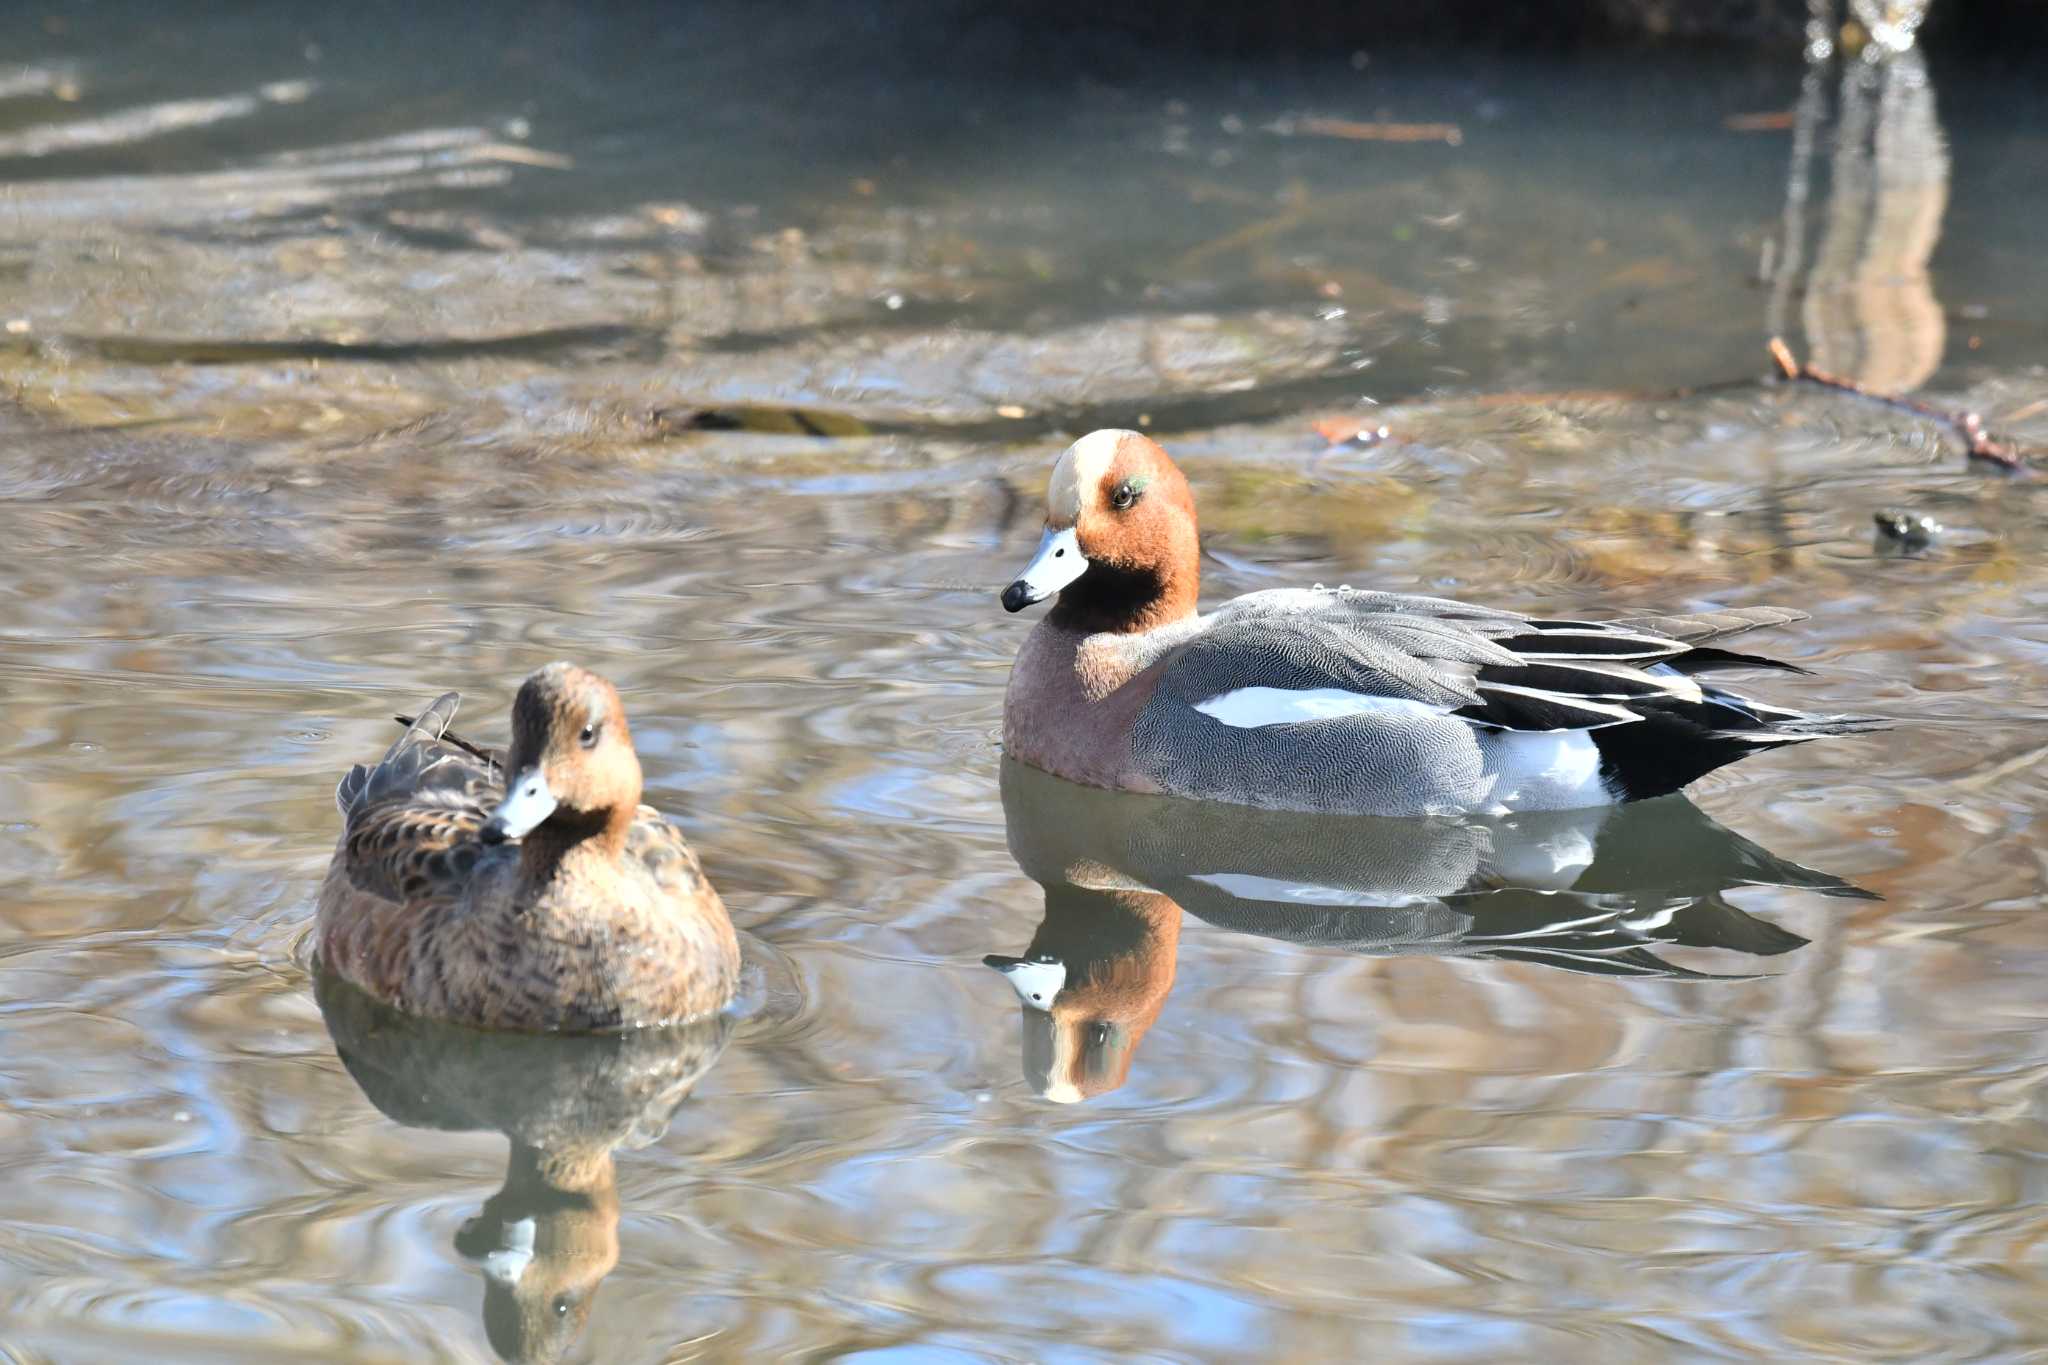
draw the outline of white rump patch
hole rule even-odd
[[[1444,709],[1417,701],[1357,693],[1342,689],[1289,689],[1255,686],[1223,693],[1197,704],[1194,709],[1236,729],[1365,715],[1380,715],[1437,721],[1447,714]]]
[[[1572,828],[1553,832],[1543,838],[1508,838],[1501,841],[1505,846],[1496,852],[1492,867],[1498,874],[1515,885],[1544,890],[1568,890],[1592,863],[1595,855],[1594,830]]]
[[[1487,769],[1495,776],[1492,792],[1483,809],[1499,812],[1575,809],[1613,804],[1615,798],[1600,774],[1600,753],[1592,736],[1587,731],[1497,732],[1486,746]]]

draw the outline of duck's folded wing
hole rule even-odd
[[[1373,601],[1386,595],[1321,593],[1281,590],[1238,598],[1213,614],[1199,633],[1172,654],[1161,677],[1160,692],[1230,724],[1278,723],[1294,709],[1304,721],[1376,701],[1422,705],[1447,712],[1480,703],[1477,674],[1485,666],[1513,666],[1516,656],[1489,638],[1484,622],[1421,610],[1389,610]],[[1269,710],[1276,720],[1261,722],[1256,718]]]
[[[336,803],[346,823],[364,808],[412,793],[420,785],[426,772],[446,750],[441,740],[459,705],[460,694],[452,691],[440,696],[416,718],[400,717],[406,728],[378,763],[352,765],[336,789]]]
[[[1793,623],[1809,619],[1809,614],[1795,609],[1766,606],[1757,606],[1697,613],[1642,616],[1609,623],[1612,627],[1646,629],[1660,635],[1695,646],[1752,630]]]
[[[1703,701],[1701,689],[1689,674],[1722,667],[1788,667],[1763,658],[1706,648],[1641,622],[1545,620],[1435,598],[1339,589],[1271,591],[1242,597],[1215,612],[1206,630],[1181,649],[1162,678],[1161,689],[1227,724],[1275,724],[1363,713],[1385,703],[1420,705],[1480,726],[1517,731],[1582,730],[1635,722],[1646,704]],[[1775,611],[1769,621],[1734,612],[1694,618],[1657,618],[1685,623],[1699,641],[1790,618]]]
[[[459,704],[459,694],[450,692],[439,698],[416,718],[376,765],[356,765],[344,777],[335,794],[345,820],[346,866],[350,882],[360,889],[397,902],[410,902],[432,894],[437,887],[459,886],[483,851],[476,834],[491,806],[502,794],[502,781],[493,763],[443,738]]]

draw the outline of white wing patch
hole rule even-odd
[[[1616,797],[1601,775],[1601,754],[1589,731],[1582,729],[1543,731],[1488,731],[1478,736],[1485,776],[1492,781],[1471,804],[1460,808],[1466,813],[1499,814],[1521,811],[1578,809],[1613,804]],[[1424,702],[1358,693],[1338,688],[1294,689],[1254,686],[1223,693],[1197,704],[1194,709],[1229,727],[1250,728],[1362,716],[1382,717],[1395,722],[1439,722],[1451,712]],[[1617,720],[1637,719],[1622,708],[1587,702],[1577,704],[1594,712],[1615,711]],[[1594,723],[1614,723],[1596,715]]]
[[[1192,879],[1212,886],[1237,899],[1337,907],[1382,908],[1403,908],[1435,902],[1436,897],[1374,891],[1367,887],[1340,887],[1268,877],[1249,873],[1193,874]]]
[[[1364,694],[1336,688],[1294,689],[1254,686],[1222,693],[1197,704],[1194,709],[1226,725],[1241,729],[1363,715],[1376,715],[1435,720],[1449,714],[1444,709],[1417,701]]]

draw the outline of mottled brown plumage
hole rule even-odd
[[[739,948],[724,907],[679,833],[656,810],[640,804],[641,772],[619,696],[606,680],[567,663],[554,663],[529,676],[515,700],[508,774],[486,754],[445,736],[459,699],[453,692],[434,702],[375,767],[354,767],[336,791],[345,829],[320,894],[316,943],[323,965],[377,998],[412,1013],[493,1028],[579,1031],[673,1023],[722,1009],[736,989]]]

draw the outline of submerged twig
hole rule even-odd
[[[1903,395],[1874,392],[1855,381],[1821,371],[1797,360],[1781,337],[1773,336],[1768,341],[1769,349],[1785,380],[1808,382],[1906,410],[1946,425],[1964,439],[1967,457],[1989,462],[2015,473],[2031,472],[2013,444],[1995,440],[1985,429],[1980,415],[1974,411],[1945,409]]]
[[[1270,126],[1271,130],[1284,136],[1301,135],[1327,137],[1347,140],[1409,143],[1422,142],[1440,142],[1454,147],[1462,145],[1463,137],[1461,126],[1449,123],[1400,123],[1381,121],[1362,121],[1323,117],[1307,117],[1293,120],[1283,120]]]
[[[1723,127],[1730,131],[1748,133],[1790,131],[1796,127],[1797,113],[1793,110],[1763,112],[1731,115],[1723,119]]]

